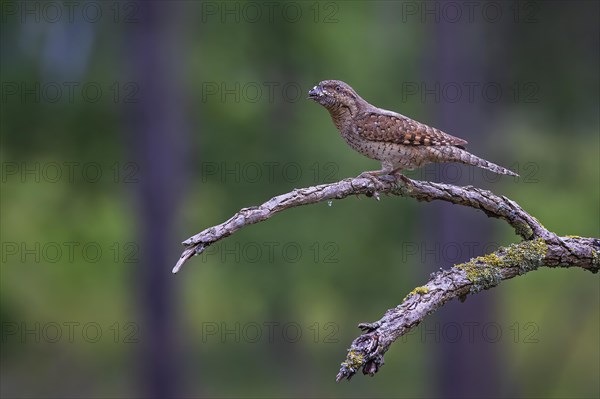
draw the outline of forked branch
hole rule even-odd
[[[464,187],[407,179],[401,185],[390,181],[364,178],[350,178],[333,183],[298,189],[272,198],[259,206],[242,209],[225,222],[207,229],[184,241],[185,248],[172,273],[177,273],[192,256],[202,253],[207,247],[246,226],[269,219],[277,213],[290,208],[362,194],[370,197],[388,194],[414,198],[419,201],[441,200],[481,210],[488,216],[505,220],[524,241],[498,250],[490,254],[433,274],[425,285],[416,288],[395,308],[388,310],[380,321],[358,325],[366,332],[353,341],[336,379],[351,378],[361,367],[365,374],[373,375],[384,362],[383,356],[393,342],[418,324],[428,315],[453,298],[466,296],[495,286],[502,281],[541,267],[578,267],[597,274],[599,268],[600,238],[560,237],[549,231],[515,202],[504,196],[498,196],[489,191],[468,186]]]

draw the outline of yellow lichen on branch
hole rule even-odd
[[[516,244],[512,244],[507,247],[503,247],[492,253],[469,260],[471,261],[456,265],[453,267],[463,270],[468,278],[473,284],[471,292],[477,292],[489,288],[498,284],[502,279],[501,268],[518,267],[521,274],[541,266],[547,252],[547,245],[543,239],[539,238],[534,240],[526,241]]]

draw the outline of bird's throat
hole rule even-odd
[[[337,129],[341,131],[346,126],[351,123],[352,118],[352,114],[351,109],[345,106],[340,106],[336,107],[330,108],[328,110],[333,121]]]

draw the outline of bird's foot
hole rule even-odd
[[[394,175],[402,181],[407,188],[411,189],[413,186],[412,180],[400,173],[398,173]]]
[[[370,171],[362,172],[357,178],[367,178],[374,182],[375,185],[381,186],[382,182],[395,183],[401,180],[404,185],[409,187],[413,187],[412,181],[398,170],[386,171],[388,170],[380,170],[376,171]]]
[[[378,192],[383,191],[386,187],[384,183],[387,179],[382,179],[383,176],[380,175],[381,171],[365,171],[358,175],[357,178],[364,178],[368,179],[373,183],[375,187],[375,192],[371,195],[367,196],[375,196],[375,198],[379,200],[379,196]],[[384,175],[392,178],[392,176]]]
[[[388,183],[393,183],[397,182],[397,176],[392,174],[383,174],[376,177],[381,181],[390,182]]]
[[[402,174],[402,170],[401,168],[397,168],[388,173],[396,178],[396,182],[399,179],[403,182],[405,186],[406,186],[410,189],[413,185],[411,179]]]

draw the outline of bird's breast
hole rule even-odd
[[[369,158],[379,160],[385,160],[394,157],[397,150],[396,145],[392,143],[372,141],[366,139],[360,135],[359,128],[348,128],[346,129],[340,130],[342,136],[351,148]]]

